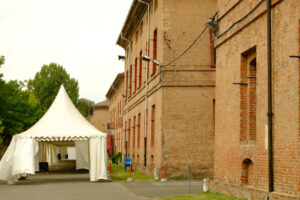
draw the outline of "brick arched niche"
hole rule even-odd
[[[241,183],[244,185],[253,185],[254,181],[254,165],[253,161],[249,158],[245,158],[242,162],[242,168]]]

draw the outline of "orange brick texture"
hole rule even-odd
[[[268,151],[266,147],[265,130],[267,123],[267,37],[266,0],[257,9],[227,32],[216,40],[217,53],[216,90],[216,117],[215,140],[214,179],[211,183],[210,189],[251,199],[266,199],[268,188]],[[299,55],[299,34],[300,4],[298,0],[273,0],[272,15],[272,27],[273,103],[273,139],[274,161],[274,192],[270,194],[273,199],[300,199],[300,131],[299,127],[300,121],[300,74],[299,59],[289,57],[293,55]],[[222,33],[236,21],[240,19],[260,2],[260,0],[218,0],[219,20],[219,34]]]

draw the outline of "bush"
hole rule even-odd
[[[116,164],[118,164],[119,159],[121,162],[122,160],[122,154],[123,153],[119,152],[117,154],[112,157],[112,162]]]

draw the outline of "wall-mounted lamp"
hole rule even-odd
[[[209,18],[208,22],[206,24],[207,28],[211,30],[213,33],[217,32],[218,29],[218,25],[216,21],[215,23],[215,17],[211,17],[213,18]]]
[[[125,56],[119,55],[118,56],[118,60],[125,60]]]
[[[152,59],[148,56],[142,55],[142,60],[147,61],[147,62],[151,61],[155,64],[161,67],[164,66],[157,60]]]

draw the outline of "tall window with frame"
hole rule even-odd
[[[126,85],[126,100],[128,97],[128,69],[126,72],[126,81],[125,79]]]
[[[151,114],[151,147],[154,147],[155,141],[155,105],[152,105]]]
[[[131,97],[132,93],[132,64],[130,67],[129,77],[130,75],[129,80],[129,97]]]
[[[124,148],[126,148],[126,139],[127,125],[127,121],[125,121],[125,125],[124,138]]]
[[[137,58],[135,58],[135,67],[133,68],[135,68],[134,72],[135,70],[134,75],[134,91],[136,91],[137,87],[137,68],[138,70],[137,65]]]
[[[128,124],[128,149],[130,149],[130,140],[131,126],[131,119],[129,119]]]
[[[156,28],[153,34],[153,59],[156,60],[157,58],[157,30]],[[156,69],[157,67],[155,63],[153,63],[152,72],[153,74],[156,73]]]
[[[149,56],[150,49],[150,43],[149,46],[147,44],[149,43],[146,41],[146,50],[147,52],[146,53],[149,58],[150,54]],[[147,62],[148,67],[147,70],[147,78],[149,78],[149,62]],[[147,45],[148,47],[148,51],[147,50]]]
[[[138,150],[140,147],[140,127],[141,123],[140,125],[141,119],[141,113],[138,114],[137,130],[137,142]]]
[[[139,87],[141,87],[142,83],[142,50],[140,51],[139,64]]]
[[[245,52],[241,56],[241,71],[240,75],[241,79],[240,92],[240,110],[241,108],[240,115],[240,141],[245,142],[256,139],[256,82],[256,45]]]
[[[133,139],[132,146],[134,150],[135,148],[135,137],[136,123],[136,116],[134,116],[133,121]]]

